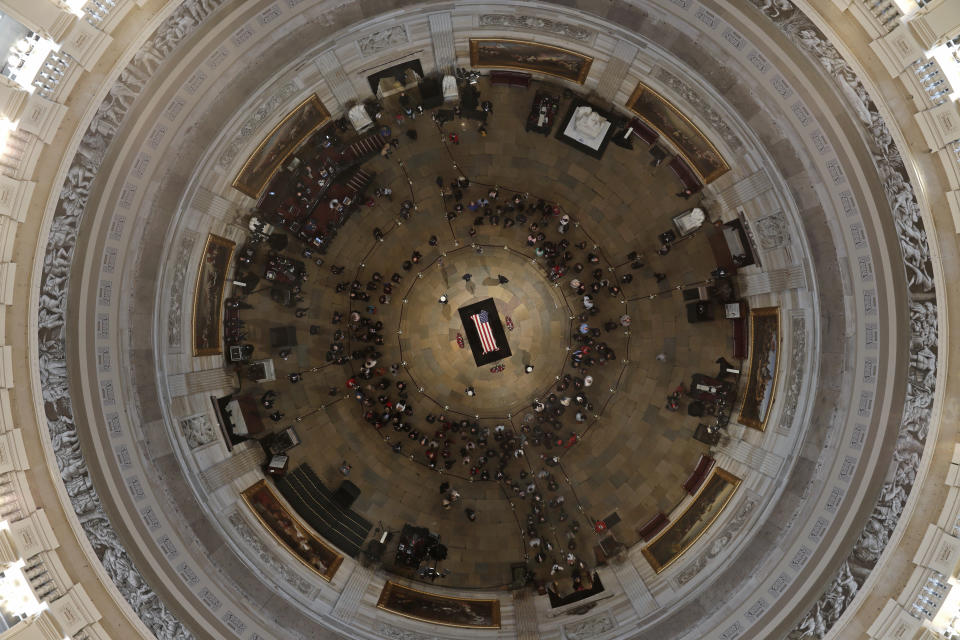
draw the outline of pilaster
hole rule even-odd
[[[84,627],[98,621],[101,617],[82,585],[74,585],[64,596],[54,601],[50,605],[49,611],[62,630],[64,635],[72,636]]]
[[[428,17],[436,67],[438,71],[444,74],[454,74],[456,63],[456,57],[451,14],[448,12],[430,14]]]
[[[327,109],[332,112],[345,110],[349,106],[360,101],[354,87],[348,77],[334,51],[330,50],[321,54],[315,58],[314,62],[332,94],[339,104],[339,109]]]
[[[0,473],[6,473],[12,471],[22,471],[30,468],[21,432],[18,428],[0,434]]]
[[[922,44],[913,31],[906,25],[900,24],[889,33],[871,42],[870,47],[892,77],[896,77],[914,62],[924,57],[925,51]]]
[[[803,265],[795,265],[787,268],[772,269],[764,272],[736,276],[737,283],[742,297],[746,298],[774,293],[778,293],[792,289],[798,289],[806,287],[806,280]]]
[[[200,477],[206,489],[211,493],[252,471],[258,471],[265,462],[265,454],[263,448],[257,443],[250,445],[242,443],[234,447],[232,454],[229,458],[224,459],[201,471]]]
[[[52,614],[48,609],[16,625],[2,635],[5,640],[63,640],[64,634],[59,630]]]
[[[12,388],[14,384],[13,357],[13,348],[9,345],[0,346],[0,387],[5,388]]]
[[[723,211],[731,211],[771,189],[773,185],[765,170],[760,169],[755,172],[739,180],[716,194],[714,198]]]
[[[222,368],[214,368],[205,370],[188,372],[185,376],[186,389],[188,393],[196,393],[236,388],[237,384],[236,375]]]
[[[960,138],[960,104],[953,101],[948,101],[940,105],[915,114],[915,119],[923,134],[925,142],[931,152],[940,149]]]
[[[92,70],[95,64],[111,42],[112,38],[89,23],[85,20],[75,20],[59,42],[62,51],[71,56],[86,70]]]
[[[928,524],[927,529],[913,559],[914,564],[932,569],[946,576],[953,575],[960,560],[960,539],[952,536],[933,524]]]
[[[532,595],[528,589],[522,589],[515,591],[512,594],[514,606],[517,634],[517,640],[539,640],[541,637],[539,630],[539,626],[535,604]]]
[[[44,551],[50,551],[58,547],[59,543],[56,539],[53,529],[43,509],[38,509],[23,519],[10,523],[8,538],[18,558],[29,558]]]
[[[356,564],[337,600],[332,611],[332,616],[348,623],[354,620],[361,602],[370,584],[374,574],[372,569]]]
[[[603,99],[611,103],[616,102],[616,97],[629,71],[638,52],[638,47],[626,41],[618,40],[596,87],[596,93]]]
[[[956,33],[960,27],[960,3],[948,1],[933,5],[915,16],[908,24],[926,49],[931,49]]]
[[[628,553],[624,562],[612,562],[611,568],[639,618],[642,619],[659,607],[652,593],[643,581],[636,567],[629,559]]]
[[[921,621],[915,618],[894,600],[890,599],[876,618],[874,622],[867,631],[868,637],[874,640],[912,640],[921,625]]]
[[[28,204],[32,196],[36,182],[15,179],[6,175],[0,174],[0,217],[8,218],[18,223],[25,221]],[[6,243],[0,242],[0,246]]]
[[[0,117],[6,118],[7,120],[14,121],[18,119],[30,94],[25,90],[11,80],[4,76],[0,76]]]
[[[79,18],[50,0],[1,0],[0,7],[4,12],[23,25],[36,32],[46,35],[55,42],[60,42],[67,31]]]
[[[67,111],[67,107],[46,99],[36,94],[30,94],[26,100],[23,108],[19,115],[19,121],[18,128],[35,135],[45,144],[49,144],[58,132],[61,123]]]
[[[237,209],[237,205],[225,198],[203,187],[200,187],[191,202],[191,207],[196,210],[204,214],[209,215],[218,220],[226,222],[232,220]]]
[[[747,429],[741,426],[741,435],[736,438],[733,434],[735,424],[730,426],[731,436],[726,443],[718,447],[718,451],[756,471],[770,478],[776,478],[785,461],[782,457],[747,441],[743,439],[743,432]]]

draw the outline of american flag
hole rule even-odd
[[[497,350],[498,347],[489,322],[489,315],[487,311],[483,310],[477,314],[470,316],[479,335],[484,354]]]

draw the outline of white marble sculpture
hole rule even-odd
[[[600,136],[604,130],[604,127],[609,125],[607,120],[595,112],[588,106],[581,106],[575,110],[572,120],[576,131],[589,138],[596,138]]]
[[[443,76],[442,85],[442,89],[445,102],[455,102],[459,100],[459,93],[455,76],[450,75]]]
[[[368,128],[373,125],[373,122],[367,113],[363,105],[354,105],[348,112],[348,116],[352,125],[356,131],[360,132]]]

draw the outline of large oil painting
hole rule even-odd
[[[274,175],[287,159],[311,134],[330,120],[330,114],[317,96],[313,94],[288,113],[283,119],[265,138],[247,160],[233,182],[233,187],[252,198],[259,198]]]
[[[715,467],[701,489],[687,509],[641,551],[656,573],[660,573],[681,556],[713,523],[731,499],[741,480],[724,469]]]
[[[479,68],[516,69],[535,72],[562,78],[582,85],[589,72],[593,58],[567,49],[534,42],[506,39],[476,39],[470,39],[471,67]]]
[[[344,557],[335,551],[291,514],[274,493],[265,480],[261,480],[242,492],[242,498],[272,535],[298,559],[327,581],[332,580]]]
[[[704,184],[708,184],[728,171],[729,167],[719,152],[701,131],[671,103],[658,93],[642,83],[638,83],[626,106],[648,125],[657,130],[661,136],[673,143]]]
[[[740,410],[739,420],[742,424],[760,430],[764,429],[774,397],[777,378],[778,362],[780,351],[779,307],[767,307],[750,310],[750,352],[749,371]]]
[[[235,243],[227,239],[209,233],[203,252],[196,283],[193,307],[193,324],[194,356],[217,355],[222,352],[222,302],[229,264]]]
[[[495,599],[472,599],[443,596],[422,591],[388,581],[384,587],[377,604],[379,608],[410,618],[430,623],[456,627],[496,629],[500,628],[500,618],[499,601]]]

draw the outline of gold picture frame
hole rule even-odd
[[[427,592],[389,581],[384,586],[377,603],[378,608],[411,619],[434,624],[460,628],[483,629],[499,629],[501,625],[499,599],[474,599],[446,596]]]
[[[287,508],[265,480],[262,479],[241,492],[241,497],[260,522],[279,544],[285,548],[301,562],[326,581],[330,582],[343,561],[343,556],[337,552]],[[314,563],[321,562],[326,566],[322,572]]]
[[[593,61],[592,57],[565,48],[529,41],[499,38],[470,38],[470,62],[473,68],[487,68],[514,69],[540,73],[582,84],[587,77]]]
[[[656,573],[659,574],[681,557],[711,526],[724,510],[739,486],[742,480],[722,468],[714,467],[707,479],[683,513],[674,520],[641,549],[642,553]]]
[[[639,119],[658,132],[660,136],[670,141],[678,150],[686,162],[696,174],[703,184],[707,184],[718,178],[729,170],[729,166],[718,150],[695,124],[667,99],[644,83],[639,82],[628,101],[627,106]]]
[[[223,309],[223,298],[228,270],[235,243],[228,239],[212,234],[208,234],[198,271],[195,285],[192,316],[193,340],[193,356],[216,355],[222,353],[223,331],[222,313]]]
[[[748,373],[739,412],[738,421],[748,427],[764,431],[771,407],[775,398],[781,350],[780,312],[779,307],[751,308],[749,337],[750,351],[750,359]],[[773,356],[772,371],[770,365],[771,351]]]
[[[277,172],[291,154],[312,134],[330,121],[331,115],[316,94],[312,94],[290,111],[267,135],[248,158],[232,183],[232,187],[252,198],[258,199]]]

